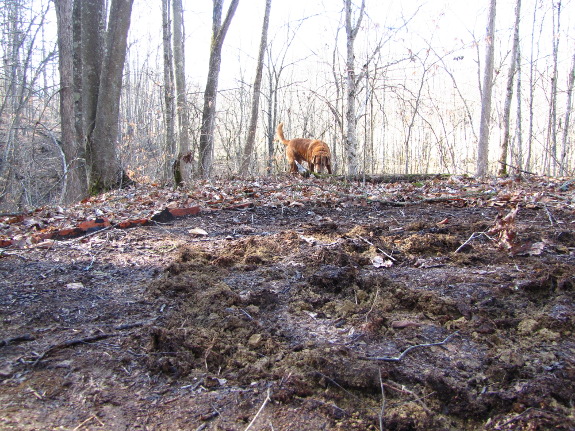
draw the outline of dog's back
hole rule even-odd
[[[297,173],[297,167],[295,162],[300,163],[304,161],[308,162],[309,170],[313,173],[315,168],[320,174],[325,169],[331,175],[331,156],[329,148],[324,141],[301,138],[296,138],[289,140],[286,139],[283,132],[283,123],[279,123],[276,132],[276,139],[282,142],[286,147],[286,157],[290,166],[290,172]]]

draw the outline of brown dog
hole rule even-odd
[[[330,174],[332,173],[331,166],[331,156],[329,148],[324,141],[300,138],[297,138],[289,140],[285,139],[283,132],[283,122],[277,126],[276,141],[281,141],[286,147],[286,157],[290,166],[290,173],[298,173],[296,162],[300,164],[305,160],[308,164],[309,169],[312,173],[316,168],[318,173],[322,173],[325,169]]]

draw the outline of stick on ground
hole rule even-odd
[[[361,356],[360,359],[380,361],[397,362],[401,361],[405,356],[409,352],[417,348],[436,346],[445,345],[452,337],[456,335],[460,331],[456,331],[448,336],[443,341],[434,343],[429,343],[414,345],[409,347],[405,350],[397,357],[377,357]]]

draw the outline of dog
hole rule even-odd
[[[329,148],[326,143],[320,140],[297,138],[289,140],[285,139],[283,131],[283,123],[280,123],[277,128],[275,141],[281,141],[286,147],[286,157],[290,167],[290,173],[298,173],[297,163],[301,165],[302,161],[306,161],[310,172],[323,173],[325,169],[330,174],[332,174],[331,165],[331,154]]]

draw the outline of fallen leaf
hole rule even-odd
[[[421,323],[419,322],[408,320],[402,320],[398,321],[395,321],[391,322],[391,327],[395,329],[401,329],[409,327],[417,327],[421,326]]]
[[[393,266],[393,262],[389,259],[385,260],[380,256],[374,256],[376,257],[372,258],[372,263],[374,267],[379,268],[383,267],[385,268],[389,268]]]
[[[188,231],[188,233],[192,235],[205,236],[209,235],[208,234],[204,229],[198,228],[194,228]]]

